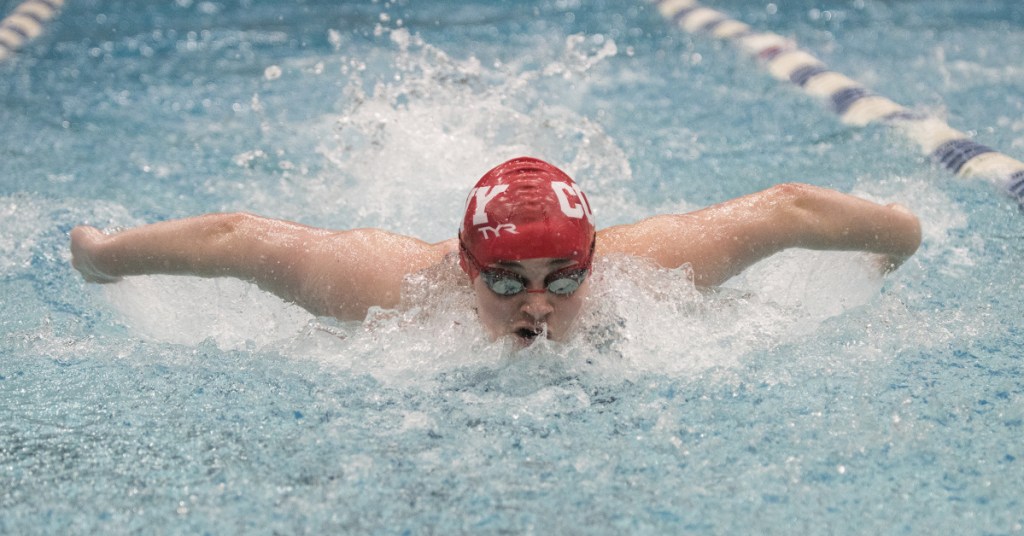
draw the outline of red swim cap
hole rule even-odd
[[[590,205],[585,195],[569,176],[551,164],[535,158],[521,157],[505,162],[488,171],[470,192],[467,199],[465,216],[459,232],[461,246],[460,265],[473,279],[479,274],[475,265],[486,267],[498,262],[542,258],[572,259],[580,266],[589,266],[595,234]],[[471,262],[466,256],[467,252],[477,263]]]

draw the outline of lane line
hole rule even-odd
[[[45,30],[45,25],[57,15],[64,4],[64,0],[27,0],[18,6],[5,18],[0,23],[0,63],[14,56],[16,52],[41,34]]]
[[[653,0],[659,12],[675,26],[691,34],[704,34],[730,42],[742,52],[761,61],[773,78],[791,83],[809,95],[825,101],[844,124],[861,127],[876,123],[894,128],[916,144],[937,163],[959,177],[983,179],[995,183],[1024,208],[1024,163],[972,140],[967,134],[951,127],[940,119],[910,110],[846,76],[830,69],[826,64],[788,38],[769,32],[759,32],[719,11],[705,7],[695,0]]]

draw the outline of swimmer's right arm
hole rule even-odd
[[[687,263],[691,265],[695,283],[700,286],[716,286],[770,255],[791,247],[821,250],[858,250],[874,254],[876,262],[883,271],[892,271],[916,251],[922,241],[919,219],[904,207],[894,204],[882,205],[833,190],[804,184],[787,183],[686,214],[656,216],[630,225],[623,225],[603,230],[598,236],[598,253],[625,253],[648,258],[665,268],[677,268]]]
[[[314,314],[348,320],[362,319],[371,306],[394,307],[399,301],[404,276],[440,262],[448,248],[429,244],[417,239],[374,229],[332,231],[244,213],[206,215],[151,224],[108,235],[92,227],[77,227],[71,231],[72,264],[90,282],[114,282],[125,276],[151,274],[191,275],[205,277],[232,277],[252,282],[288,301],[296,303]]]

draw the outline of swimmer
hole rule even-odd
[[[480,322],[493,339],[510,336],[524,346],[544,332],[551,340],[566,340],[587,296],[590,271],[595,258],[615,254],[635,256],[671,270],[689,264],[697,287],[715,287],[766,257],[789,248],[872,252],[884,272],[894,270],[915,252],[921,241],[920,221],[908,209],[896,204],[882,205],[824,188],[800,184],[784,184],[689,213],[663,215],[596,231],[589,201],[579,186],[561,170],[542,160],[524,157],[507,161],[487,172],[470,192],[458,237],[434,244],[379,229],[329,230],[244,213],[212,214],[151,224],[108,235],[93,227],[79,226],[71,231],[72,264],[88,282],[109,283],[131,275],[168,274],[240,278],[320,316],[331,316],[345,321],[364,319],[370,307],[393,308],[399,306],[404,278],[456,256],[472,287]]]

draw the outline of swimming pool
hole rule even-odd
[[[1022,220],[1017,204],[988,183],[954,178],[885,128],[844,126],[820,103],[777,81],[722,42],[677,31],[646,3],[554,1],[459,4],[307,1],[285,7],[269,1],[148,3],[71,1],[45,34],[0,68],[0,264],[2,348],[0,355],[0,533],[240,532],[513,533],[1018,533],[1024,524],[1021,296]],[[698,294],[678,276],[622,261],[601,265],[598,292],[579,339],[565,346],[541,346],[513,356],[481,340],[462,296],[435,296],[432,308],[375,316],[363,326],[323,323],[240,282],[164,277],[136,278],[111,286],[86,285],[68,266],[67,231],[82,222],[110,228],[218,210],[244,210],[330,227],[382,226],[435,241],[452,236],[469,186],[492,165],[517,154],[535,154],[563,166],[586,188],[602,227],[669,210],[687,210],[793,179],[905,204],[921,215],[926,239],[916,258],[882,281],[856,255],[795,252],[768,260],[714,294]],[[793,37],[829,65],[904,105],[941,116],[982,143],[1021,159],[1024,154],[1024,10],[1014,2],[764,2],[725,0],[705,3],[759,28]],[[413,290],[433,295],[428,280]]]

